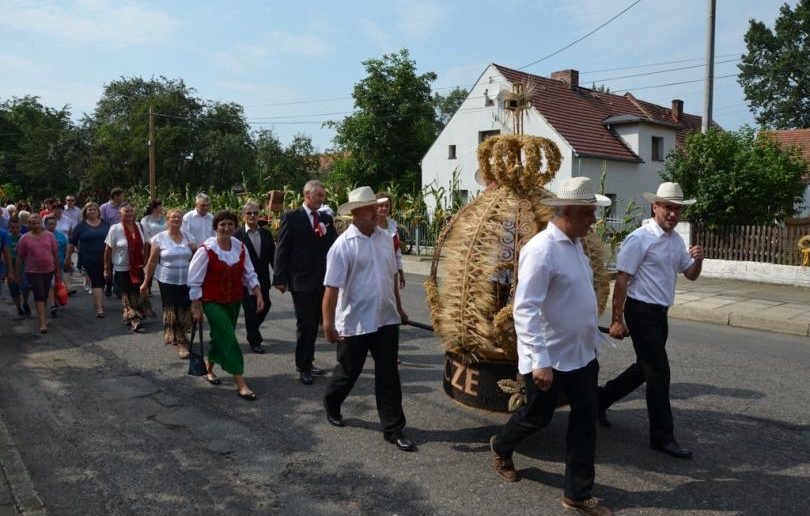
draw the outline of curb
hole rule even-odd
[[[0,505],[0,511],[5,515],[4,509],[9,509],[16,514],[43,516],[47,514],[44,505],[37,492],[20,455],[4,423],[0,419],[0,470],[2,470],[2,480],[4,485],[0,486],[0,490],[7,488],[10,493],[10,501],[13,505]],[[0,494],[0,499],[4,498]]]

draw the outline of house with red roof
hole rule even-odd
[[[790,129],[784,130],[763,131],[759,133],[759,137],[766,137],[771,139],[786,147],[795,147],[806,162],[808,167],[803,177],[803,180],[806,186],[802,211],[798,216],[803,218],[810,217],[810,129]]]
[[[623,216],[629,200],[645,207],[645,214],[649,215],[649,208],[640,196],[644,192],[654,192],[661,181],[660,176],[666,155],[684,141],[688,132],[700,130],[702,117],[685,113],[682,100],[673,100],[669,107],[648,103],[628,93],[621,95],[601,92],[580,86],[576,69],[554,72],[550,78],[530,74],[491,63],[481,75],[458,110],[437,138],[422,160],[422,186],[447,187],[456,172],[462,197],[471,198],[483,189],[474,179],[477,162],[476,152],[479,143],[495,134],[510,134],[514,133],[516,112],[521,112],[522,133],[546,137],[555,142],[562,153],[563,161],[554,181],[548,187],[553,191],[560,182],[570,177],[587,176],[598,184],[603,166],[606,170],[605,194],[616,200],[613,216]],[[522,102],[524,108],[516,110]]]

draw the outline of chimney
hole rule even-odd
[[[671,106],[671,112],[673,120],[680,122],[682,118],[683,110],[683,100],[677,99],[673,99]]]
[[[569,85],[571,89],[576,89],[578,86],[578,76],[579,74],[577,70],[567,69],[568,70],[557,71],[552,73],[551,76],[552,79],[561,81]]]

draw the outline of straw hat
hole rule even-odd
[[[658,186],[656,194],[654,194],[647,192],[643,193],[643,197],[648,201],[652,203],[658,202],[679,205],[691,205],[695,203],[695,199],[684,200],[684,195],[681,187],[678,183],[670,182],[664,182]]]
[[[388,202],[388,198],[384,198],[376,199],[374,191],[369,186],[361,186],[348,193],[348,201],[338,207],[338,215],[350,215],[353,210],[364,207],[369,206],[382,204]]]
[[[556,193],[556,197],[542,199],[540,202],[546,205],[557,206],[592,205],[605,207],[610,205],[612,201],[608,197],[595,193],[591,180],[585,177],[573,177],[565,180],[560,186]]]

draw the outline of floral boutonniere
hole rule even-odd
[[[316,233],[321,237],[325,236],[326,234],[326,226],[323,222],[319,222],[318,229],[317,227]]]

